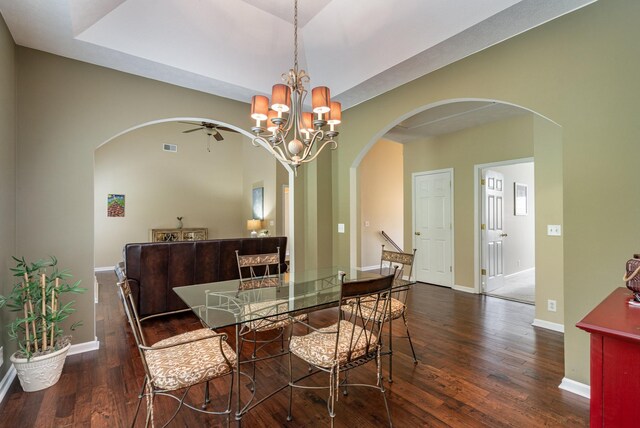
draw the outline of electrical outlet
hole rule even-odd
[[[365,227],[369,227],[370,226],[370,222],[369,221],[365,221],[364,224]]]
[[[519,267],[521,266],[521,261],[519,260],[518,259],[516,264],[518,268]]]
[[[339,224],[338,225],[338,233],[345,233],[345,225],[341,223]]]
[[[548,311],[552,312],[556,312],[557,308],[556,307],[556,300],[548,300]]]
[[[561,225],[548,225],[547,228],[547,235],[550,236],[561,236]]]

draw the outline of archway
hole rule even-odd
[[[488,162],[533,157],[541,166],[541,171],[536,165],[536,182],[540,181],[543,193],[545,186],[559,188],[559,193],[555,190],[553,196],[546,195],[536,209],[536,265],[541,265],[536,275],[540,277],[538,282],[551,281],[556,284],[562,284],[563,267],[561,237],[553,241],[546,238],[546,224],[553,222],[562,223],[562,144],[561,126],[531,109],[498,100],[471,98],[460,98],[443,100],[419,107],[400,116],[379,130],[354,159],[349,169],[350,185],[349,189],[350,237],[349,253],[352,266],[357,266],[361,258],[360,244],[364,219],[360,217],[360,187],[358,169],[363,159],[370,149],[396,125],[422,112],[451,104],[472,101],[479,101],[507,105],[520,110],[526,115],[527,138],[530,142],[530,151],[512,151],[496,158],[479,158],[460,168],[456,174],[462,173],[472,180],[465,192],[471,192],[464,210],[455,210],[456,221],[461,222],[462,211],[470,213],[466,223],[468,238],[460,246],[457,235],[453,267],[456,278],[453,288],[472,293],[480,291],[478,252],[479,248],[479,222],[475,218],[478,212],[478,195],[474,194],[473,173],[474,165]],[[547,295],[555,294],[542,290],[536,294],[537,313],[535,318],[545,317]],[[411,215],[405,215],[405,248],[409,246],[413,235]],[[407,178],[413,171],[405,171],[403,191],[406,199],[411,196],[410,183]],[[411,210],[411,202],[406,200],[404,205],[406,213]],[[474,266],[456,270],[455,259],[459,265]],[[559,326],[549,322],[545,327],[554,328]],[[464,192],[456,192],[456,200],[463,196]],[[554,254],[554,260],[550,259],[549,254]],[[456,178],[456,188],[459,183]]]
[[[243,163],[259,164],[273,158],[273,165],[278,165],[274,158],[265,150],[246,146],[252,139],[252,134],[236,126],[217,120],[206,117],[171,117],[146,122],[132,127],[118,133],[100,144],[94,151],[94,188],[98,180],[98,154],[101,150],[105,152],[109,143],[117,143],[121,145],[125,139],[135,140],[138,136],[150,134],[153,129],[161,129],[152,137],[144,137],[155,141],[146,143],[147,152],[152,152],[148,159],[142,153],[135,153],[141,163],[153,163],[153,159],[170,159],[175,163],[167,165],[154,165],[157,170],[154,177],[141,177],[149,185],[155,185],[156,181],[166,188],[166,197],[179,199],[193,198],[196,192],[212,192],[214,186],[220,196],[219,201],[211,202],[211,195],[207,194],[208,205],[201,201],[195,201],[190,205],[203,205],[197,207],[198,215],[185,219],[185,227],[200,227],[192,221],[203,223],[203,218],[211,223],[208,228],[217,227],[209,237],[221,237],[244,236],[246,232],[243,225],[246,221],[244,213],[242,219],[238,218],[238,205],[242,196],[230,196],[231,189],[242,186],[242,181],[255,181],[260,168],[246,168],[243,176]],[[285,164],[281,164],[285,169],[276,168],[277,172],[270,170],[266,185],[273,187],[273,191],[265,196],[270,221],[264,225],[273,234],[281,229],[279,218],[282,214],[278,213],[275,217],[281,203],[276,201],[281,197],[277,192],[276,180],[281,184],[286,183],[291,189],[294,185],[292,168]],[[205,122],[231,129],[238,133],[223,132],[225,140],[219,143],[209,137],[211,153],[207,153],[204,144],[208,137],[203,132],[182,134],[190,125],[174,125],[178,122]],[[107,191],[104,187],[99,193],[96,189],[95,207],[95,248],[94,265],[98,268],[112,265],[111,261],[103,262],[106,258],[98,250],[100,244],[98,219],[105,216],[103,206]],[[144,229],[140,223],[133,234],[137,242],[148,240],[148,229],[159,226],[158,221],[168,221],[160,227],[174,227],[176,214],[181,216],[179,203],[174,211],[166,202],[162,207],[162,211],[172,211],[164,214],[167,220],[149,219],[153,224]],[[175,164],[176,156],[186,156],[191,151],[189,159],[196,159],[193,165],[181,163],[180,171],[170,171],[171,165]],[[179,144],[178,152],[167,155],[162,150],[163,143],[169,143],[181,138],[184,144]],[[198,183],[198,177],[192,178],[183,189],[170,189],[173,180],[179,183],[184,181],[182,175],[203,175]],[[136,189],[138,198],[127,200],[127,206],[131,203],[140,204],[145,197],[143,189]],[[130,141],[127,150],[134,150],[139,141]],[[234,222],[234,228],[225,229],[225,217],[227,222]],[[294,238],[291,232],[289,243],[290,250],[294,247]],[[214,221],[205,218],[212,209],[210,216],[221,216]],[[292,208],[294,191],[288,195]],[[163,136],[164,128],[170,129],[170,135]],[[223,209],[232,203],[236,204],[235,212],[232,207]],[[293,223],[294,215],[289,215],[290,227]],[[107,193],[116,193],[118,189],[112,189]],[[234,160],[225,158],[233,154]],[[153,150],[149,150],[149,144],[153,144]],[[155,191],[163,195],[162,189]],[[115,168],[119,167],[115,161]]]

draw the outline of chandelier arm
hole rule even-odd
[[[306,159],[309,155],[316,142],[322,141],[324,138],[324,132],[321,130],[319,130],[314,132],[311,138],[308,143],[305,144],[305,148],[302,156],[301,157],[302,159]]]
[[[305,163],[310,162],[316,159],[316,158],[322,151],[327,145],[331,144],[334,147],[330,147],[331,150],[335,150],[337,147],[337,142],[334,140],[328,140],[323,143],[313,155],[309,159],[305,158],[300,160],[300,163]]]
[[[260,136],[256,136],[251,142],[256,146],[263,146],[256,141],[262,141],[270,152],[275,157],[282,162],[290,164],[291,163],[287,158],[282,152],[282,151],[279,147],[275,147],[270,144],[267,140]]]

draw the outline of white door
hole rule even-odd
[[[504,178],[503,174],[490,170],[484,170],[482,180],[482,222],[481,226],[482,246],[482,283],[484,292],[491,292],[504,285],[504,239],[507,235],[503,229],[504,207]]]
[[[446,286],[453,286],[452,251],[452,222],[451,201],[452,171],[429,173],[414,175],[414,246],[417,250],[414,270],[417,281]]]

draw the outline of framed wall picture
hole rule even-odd
[[[107,201],[107,217],[125,217],[125,194],[108,194]]]
[[[264,204],[263,200],[264,196],[264,187],[259,187],[257,188],[253,188],[252,195],[253,219],[264,220]]]
[[[528,215],[528,185],[515,182],[514,185],[514,215],[521,216]]]

